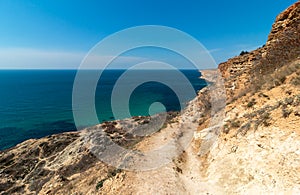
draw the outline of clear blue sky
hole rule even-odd
[[[206,48],[210,50],[218,63],[236,55],[242,50],[250,50],[264,44],[270,31],[273,22],[278,14],[297,0],[254,0],[250,1],[198,0],[125,0],[109,0],[105,1],[97,0],[80,1],[76,0],[29,0],[25,1],[17,0],[0,0],[0,68],[76,68],[88,50],[103,38],[117,31],[130,27],[140,25],[163,25],[173,27],[188,33],[200,41]]]

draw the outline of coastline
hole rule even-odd
[[[202,89],[194,99],[190,101],[182,114],[171,116],[158,132],[151,132],[140,139],[134,136],[134,131],[127,133],[125,129],[149,125],[149,117],[135,117],[117,121],[105,122],[81,131],[59,134],[33,140],[28,140],[4,152],[0,152],[0,191],[4,194],[47,194],[51,195],[78,194],[255,194],[300,194],[300,160],[299,156],[300,146],[300,87],[300,38],[299,34],[300,14],[300,2],[297,2],[278,16],[273,26],[266,45],[259,49],[241,54],[219,65],[218,69],[203,71],[203,78],[212,84]],[[98,129],[103,129],[108,137],[128,150],[123,153],[97,138]],[[214,110],[211,101],[213,95],[218,99],[224,91],[228,98],[224,110]],[[220,116],[225,115],[223,123],[218,126],[211,127],[213,116]],[[221,90],[219,94],[214,94],[207,93],[212,89],[217,89],[224,84],[225,91]],[[223,76],[224,82],[217,79],[219,74]],[[151,151],[159,151],[151,156]]]

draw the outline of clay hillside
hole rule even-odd
[[[195,99],[189,103],[184,115],[169,113],[167,121],[160,131],[145,137],[137,137],[125,131],[125,127],[149,124],[149,117],[136,117],[122,121],[107,122],[80,132],[65,133],[26,141],[13,148],[0,152],[0,194],[7,194],[256,194],[275,193],[300,194],[300,2],[297,2],[277,17],[266,44],[258,49],[233,58],[219,65],[219,70],[223,76],[227,97],[224,114],[226,119],[213,130],[210,126],[211,119],[208,88],[203,89]],[[193,132],[193,138],[191,144],[168,164],[149,171],[128,171],[109,166],[99,160],[89,149],[84,138],[101,126],[112,140],[122,146],[141,151],[146,151],[154,144],[162,144],[171,137],[177,136],[175,129],[186,131],[193,129],[186,125],[181,127],[182,121],[187,121],[191,125],[197,125],[197,131]],[[203,146],[207,141],[207,136],[210,132],[214,134],[216,138],[207,148],[207,152],[203,152]],[[203,76],[211,75],[215,72],[207,72]]]

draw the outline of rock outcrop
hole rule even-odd
[[[297,2],[279,15],[276,19],[273,25],[266,44],[260,48],[240,56],[235,57],[219,65],[219,68],[225,78],[228,91],[228,96],[234,98],[256,86],[262,85],[265,82],[271,82],[267,79],[261,78],[274,72],[279,68],[296,60],[300,55],[300,2]]]

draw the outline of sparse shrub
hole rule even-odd
[[[98,190],[103,187],[103,185],[106,179],[102,179],[102,180],[98,182],[96,186],[96,190]]]
[[[96,190],[98,190],[103,187],[104,182],[108,179],[114,177],[119,173],[121,172],[121,169],[110,169],[107,174],[107,177],[99,181],[96,186]]]
[[[265,112],[265,113],[261,115],[262,124],[263,122],[264,126],[268,127],[266,126],[270,126],[270,119],[271,121],[270,113],[269,112]]]
[[[247,123],[241,127],[238,131],[238,133],[239,133],[243,136],[245,136],[250,129],[251,127],[251,122],[249,122]]]
[[[286,78],[286,75],[279,75],[278,80],[279,80],[281,84],[285,82]]]
[[[274,86],[279,86],[283,83],[278,79],[275,79],[274,82]]]
[[[279,101],[278,102],[279,106],[286,106],[285,102],[281,100]]]
[[[299,77],[300,73],[300,64],[290,64],[282,67],[277,67],[277,68],[279,69],[275,69],[276,67],[270,67],[270,64],[269,66],[259,67],[255,67],[257,68],[253,69],[253,72],[264,72],[264,70],[267,70],[268,71],[268,75],[266,71],[263,77],[257,77],[253,80],[252,84],[258,86],[262,88],[266,88],[266,89],[270,90],[277,86],[279,86],[285,82],[287,77],[288,76],[296,72],[296,73]],[[297,80],[295,84],[300,84],[300,80],[298,83]]]
[[[248,101],[247,107],[249,108],[253,107],[256,103],[256,101],[253,97],[249,103]]]
[[[241,124],[241,122],[235,119],[236,120],[231,121],[230,126],[233,128],[239,128]]]
[[[264,114],[267,110],[269,108],[264,107],[260,109],[255,112],[260,116]]]
[[[299,94],[295,96],[294,101],[292,105],[295,106],[295,107],[300,105],[300,94]]]
[[[107,175],[108,175],[109,179],[111,177],[117,176],[116,175],[121,172],[121,169],[112,169],[114,170],[110,170]]]
[[[260,120],[256,120],[254,124],[254,130],[256,131],[261,123],[261,121]]]
[[[286,93],[286,94],[291,95],[292,93],[292,91],[291,90],[287,90]]]
[[[250,53],[247,51],[241,51],[240,56]]]
[[[289,115],[293,112],[292,109],[284,108],[282,108],[282,116],[285,118],[289,117]]]
[[[223,127],[223,133],[228,134],[230,132],[230,128],[229,128],[228,124],[225,124]]]
[[[291,80],[291,84],[295,86],[299,86],[300,84],[300,77],[298,76],[296,77],[295,77]]]
[[[257,113],[255,112],[250,112],[252,113],[247,113],[243,116],[249,119],[252,119],[257,116]]]
[[[292,105],[293,101],[294,103],[294,98],[292,97],[287,97],[287,99],[286,97],[284,101],[286,105]]]

